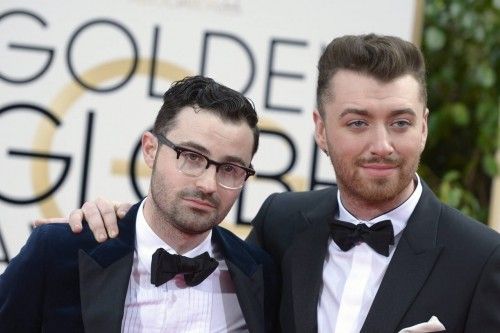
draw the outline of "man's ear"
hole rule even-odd
[[[326,137],[326,133],[324,121],[319,111],[316,109],[313,113],[313,118],[315,125],[315,140],[319,148],[323,151],[328,155],[328,149]]]
[[[423,151],[425,147],[428,134],[428,120],[429,112],[430,112],[428,108],[426,108],[424,112],[423,118],[422,129],[421,149],[421,153]]]
[[[141,141],[142,147],[143,158],[147,166],[151,169],[153,168],[154,163],[159,146],[158,141],[154,135],[150,132],[148,131],[143,133]]]

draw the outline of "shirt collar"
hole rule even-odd
[[[376,217],[368,221],[360,220],[353,216],[342,204],[340,196],[340,191],[337,192],[337,198],[339,209],[339,219],[344,221],[353,223],[355,224],[364,223],[369,226],[371,226],[377,222],[388,219],[391,220],[393,227],[395,236],[401,233],[405,227],[421,196],[422,192],[422,185],[419,177],[416,173],[416,187],[414,191],[408,199],[400,205],[392,210]]]
[[[145,198],[140,204],[136,218],[136,242],[135,246],[139,261],[143,263],[148,272],[150,272],[153,253],[159,248],[164,248],[169,254],[177,254],[175,250],[161,239],[151,228],[144,217],[144,204],[146,200]],[[213,251],[211,241],[212,230],[210,231],[206,238],[196,247],[189,251],[183,254],[183,256],[190,257],[194,257],[205,252],[209,252],[209,255],[213,256]]]

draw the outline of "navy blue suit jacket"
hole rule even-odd
[[[135,239],[135,220],[138,208],[137,203],[119,223],[120,232],[118,237],[102,243],[97,243],[86,225],[82,234],[74,235],[66,224],[51,224],[34,229],[26,244],[8,266],[0,278],[0,332],[108,332],[120,332],[125,299],[132,265]],[[274,332],[277,320],[278,282],[274,264],[268,255],[258,248],[247,244],[226,229],[215,226],[212,238],[221,248],[235,286],[238,300],[250,332]]]

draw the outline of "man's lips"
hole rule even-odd
[[[361,166],[361,167],[370,174],[371,174],[375,176],[383,176],[388,175],[395,171],[397,169],[397,165],[392,164],[378,163],[366,163]]]
[[[380,170],[387,169],[393,169],[397,167],[397,166],[393,164],[379,163],[366,163],[361,166],[365,168],[376,169],[382,169]]]
[[[189,203],[189,204],[198,208],[207,209],[215,209],[216,207],[216,205],[208,201],[196,198],[190,198],[188,197],[183,199]]]

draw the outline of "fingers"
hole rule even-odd
[[[102,223],[109,237],[112,238],[116,237],[118,234],[117,218],[115,210],[117,209],[114,203],[110,201],[103,198],[98,198],[95,202],[96,205],[101,217],[101,221],[95,220],[96,224],[97,222]],[[86,214],[85,215],[90,225],[94,222],[89,220]],[[95,227],[101,227],[100,226]]]
[[[70,217],[74,216],[75,222],[79,219],[80,223],[84,216],[95,238],[99,242],[104,242],[108,237],[105,226],[104,221],[98,206],[97,203],[100,200],[98,199],[94,201],[89,201],[85,202],[81,209],[73,211]]]
[[[130,203],[123,203],[115,202],[114,204],[116,212],[117,215],[120,219],[124,217],[128,211],[132,206],[132,204]]]
[[[82,209],[76,209],[71,212],[68,219],[68,222],[72,231],[75,233],[80,233],[83,229],[82,225],[83,215]]]
[[[40,218],[36,219],[33,221],[32,222],[33,227],[37,227],[45,224],[54,223],[66,223],[68,222],[67,218],[61,217],[56,217],[54,218]]]
[[[75,233],[80,233],[83,229],[83,220],[85,219],[95,238],[99,242],[103,242],[109,238],[107,237],[113,238],[118,235],[117,216],[120,218],[124,217],[132,205],[129,203],[112,202],[103,198],[99,198],[94,201],[85,202],[82,208],[73,210],[70,214],[68,219],[64,218],[53,218],[37,219],[32,222],[34,227],[49,223],[69,223],[71,230]]]

